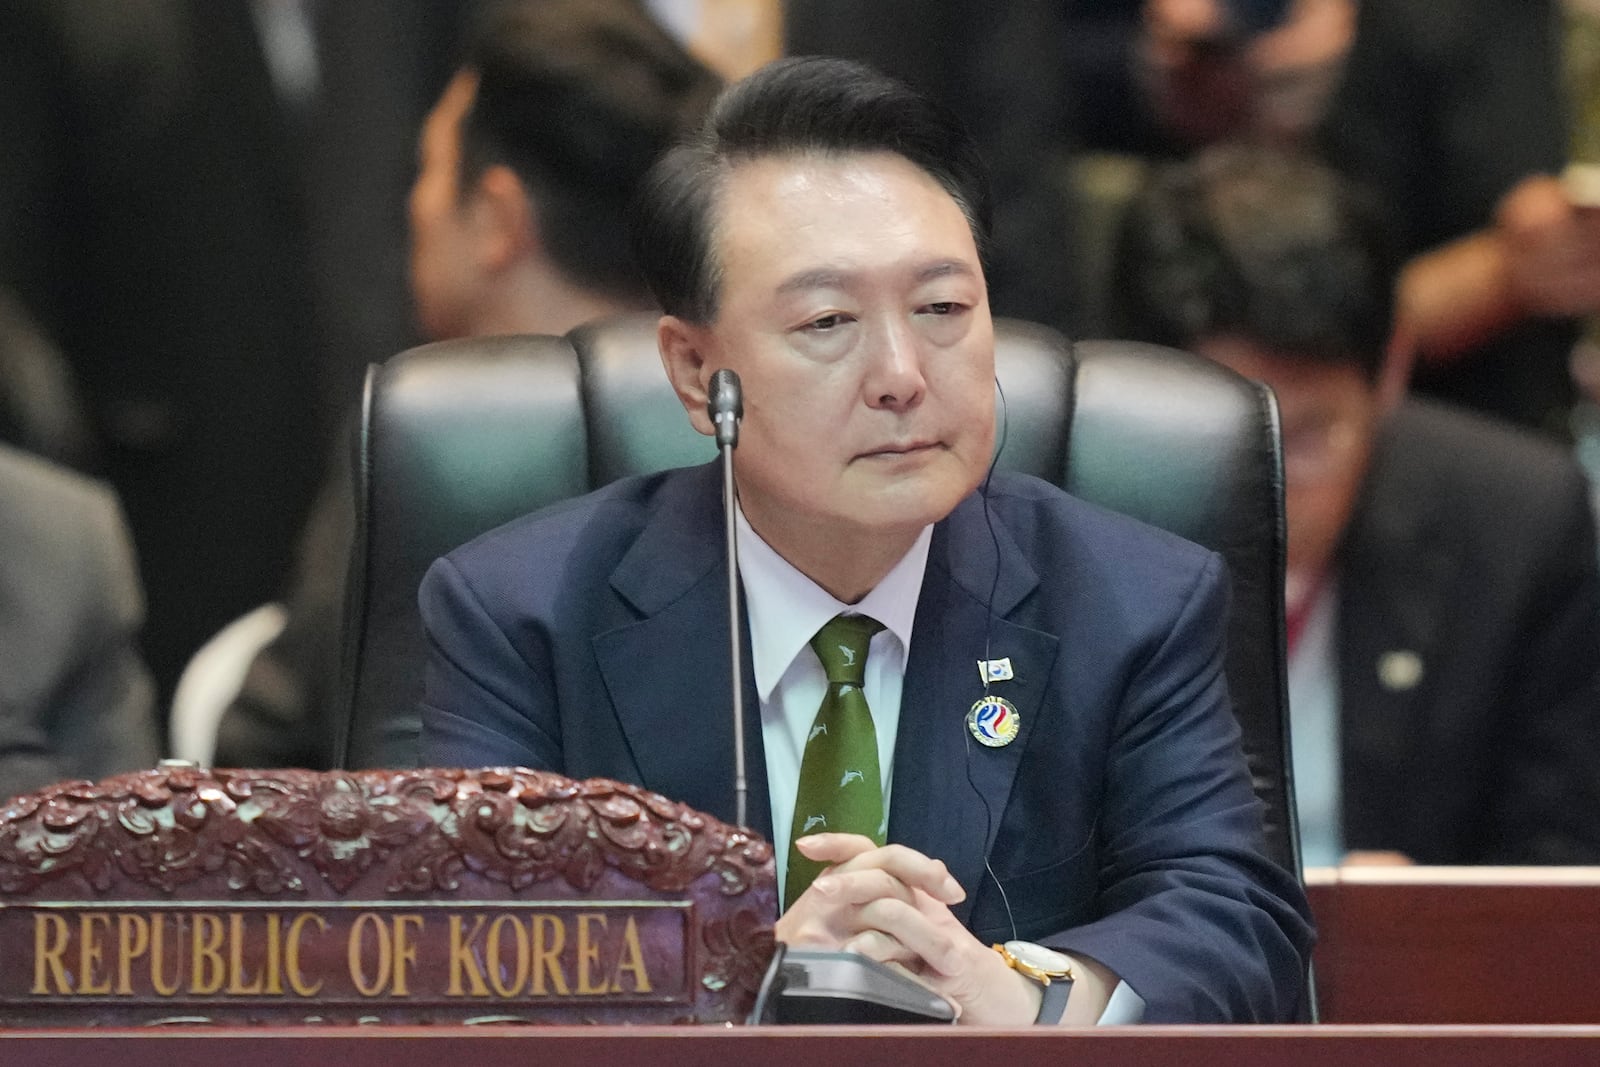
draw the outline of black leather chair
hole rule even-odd
[[[343,731],[342,764],[355,768],[416,765],[423,648],[416,589],[431,560],[473,536],[528,511],[627,475],[712,460],[715,448],[691,429],[659,363],[652,316],[624,318],[582,328],[567,337],[474,339],[428,345],[402,354],[368,373],[357,459],[358,527],[347,605],[346,676],[349,716]],[[1053,331],[1023,322],[997,322],[997,372],[1008,404],[1001,465],[1039,475],[1079,495],[1209,546],[1227,558],[1233,587],[1228,675],[1257,792],[1266,804],[1269,848],[1291,871],[1299,868],[1287,749],[1282,593],[1284,542],[1279,434],[1275,402],[1267,389],[1187,353],[1124,341],[1068,342]]]

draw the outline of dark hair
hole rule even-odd
[[[646,291],[627,245],[627,210],[641,180],[657,157],[700,120],[722,82],[689,54],[647,13],[640,0],[503,0],[485,5],[469,36],[462,66],[478,74],[477,94],[462,124],[461,190],[466,193],[489,165],[510,166],[537,205],[541,241],[553,262],[573,282],[615,296],[636,300]]]
[[[1186,348],[1209,336],[1232,333],[1299,357],[1356,364],[1372,379],[1380,369],[1391,326],[1397,251],[1377,202],[1311,157],[1261,146],[1230,145],[1207,150],[1189,162],[1156,168],[1133,200],[1124,218],[1113,280],[1112,302],[1119,336]]]
[[[648,285],[665,312],[698,323],[715,319],[721,279],[711,245],[715,204],[729,170],[740,162],[774,155],[887,151],[902,156],[939,182],[964,212],[982,254],[992,221],[987,173],[973,140],[953,114],[905,85],[861,63],[836,58],[798,57],[773,62],[722,92],[697,136],[663,155],[643,184],[631,219],[634,251]]]

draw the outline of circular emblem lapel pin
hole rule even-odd
[[[992,695],[980,699],[974,703],[966,718],[968,729],[980,743],[988,747],[1002,747],[1012,742],[1017,736],[1020,725],[1020,716],[1015,706],[1004,698]]]

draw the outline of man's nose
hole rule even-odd
[[[923,396],[926,386],[924,378],[920,340],[909,323],[899,320],[885,323],[868,370],[864,388],[869,406],[900,410],[914,406]]]

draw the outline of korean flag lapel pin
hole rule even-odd
[[[995,682],[1012,680],[1015,676],[1009,656],[998,659],[977,661],[981,682],[986,685]]]

